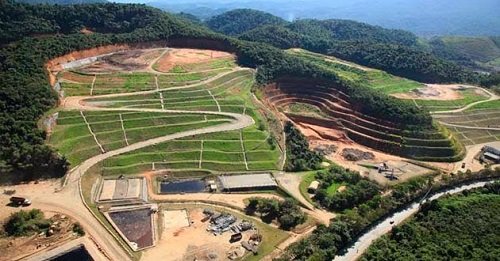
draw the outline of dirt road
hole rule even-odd
[[[500,96],[499,96],[492,92],[483,88],[475,87],[480,89],[489,95],[490,95],[490,98],[486,100],[485,100],[474,102],[463,107],[458,109],[445,111],[439,111],[429,112],[432,114],[446,114],[462,112],[478,104],[479,104],[500,99]]]
[[[143,94],[159,91],[155,91],[97,96],[90,96],[70,97],[66,99],[62,106],[64,110],[76,109],[81,110],[104,111],[123,111],[146,112],[177,113],[189,113],[219,115],[227,116],[233,119],[229,122],[215,126],[181,132],[152,139],[132,144],[128,146],[101,154],[88,159],[73,169],[67,176],[64,187],[59,189],[56,183],[51,189],[46,189],[43,191],[36,190],[36,185],[26,185],[10,186],[9,189],[15,189],[22,192],[24,196],[33,200],[33,207],[48,211],[58,212],[69,216],[80,222],[86,231],[112,260],[131,260],[130,256],[107,229],[94,217],[93,213],[89,211],[83,201],[81,194],[80,183],[80,179],[89,168],[107,158],[163,142],[184,137],[208,133],[220,132],[243,129],[255,123],[250,116],[232,113],[205,111],[194,111],[127,108],[102,108],[86,105],[83,101],[84,99],[100,97],[114,97]],[[226,73],[202,82],[195,85],[197,85],[213,81],[227,74]],[[176,89],[188,88],[193,86],[189,85],[188,86],[176,87]]]
[[[467,153],[463,160],[460,161],[454,164],[454,167],[453,172],[455,173],[460,170],[461,171],[465,171],[469,169],[474,172],[483,169],[484,167],[479,161],[474,159],[474,158],[481,150],[485,145],[488,145],[494,147],[500,147],[500,141],[496,141],[494,142],[484,143],[468,146],[466,147]],[[464,168],[461,168],[462,164],[466,164]]]

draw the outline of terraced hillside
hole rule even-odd
[[[462,157],[464,153],[462,146],[446,129],[438,126],[425,130],[411,132],[395,123],[375,118],[359,113],[358,108],[359,104],[351,103],[351,98],[347,95],[323,82],[314,82],[309,79],[287,77],[277,79],[275,84],[266,86],[263,96],[270,106],[282,111],[287,117],[296,122],[310,124],[340,131],[348,138],[362,145],[391,154],[427,161],[456,161]],[[321,113],[316,115],[308,115],[292,113],[282,109],[289,104],[300,103],[317,107]],[[328,139],[340,139],[336,137],[324,137]]]
[[[252,96],[250,90],[254,83],[254,72],[249,69],[230,69],[233,65],[232,57],[218,53],[223,57],[201,63],[226,61],[223,67],[208,69],[204,66],[197,66],[182,61],[183,68],[191,68],[189,72],[173,72],[176,67],[176,59],[167,59],[168,53],[197,55],[207,59],[203,54],[207,50],[201,50],[169,49],[156,53],[156,59],[150,59],[148,67],[142,67],[141,71],[115,72],[117,68],[124,64],[107,64],[101,61],[82,67],[58,73],[58,81],[66,96],[86,96],[66,99],[65,105],[69,109],[58,112],[57,123],[50,136],[50,144],[56,147],[74,166],[94,156],[136,144],[136,143],[163,136],[193,130],[202,129],[232,122],[231,113],[249,115],[256,124],[238,131],[194,135],[161,143],[157,143],[106,159],[98,164],[99,172],[104,175],[137,174],[152,170],[188,170],[195,174],[200,172],[207,173],[252,171],[277,169],[280,153],[261,115],[261,109]],[[162,68],[169,65],[173,71],[165,73],[153,69],[158,62]],[[96,71],[98,67],[99,73],[91,75],[88,70]]]
[[[500,109],[500,100],[495,100],[478,104],[464,111],[439,114],[435,114],[433,117],[435,118],[452,131],[457,133],[457,137],[461,140],[464,145],[472,145],[500,140]]]
[[[88,111],[61,111],[57,120],[57,125],[54,129],[50,139],[50,144],[58,148],[60,152],[66,156],[71,164],[76,165],[89,158],[98,154],[124,147],[134,143],[186,130],[211,126],[230,121],[230,118],[216,115],[182,114],[149,113],[143,112],[119,111],[114,112]]]
[[[332,56],[328,56],[311,52],[301,49],[291,49],[286,51],[295,56],[313,63],[325,70],[333,72],[345,81],[367,87],[398,98],[410,100],[418,107],[430,111],[442,111],[458,109],[478,101],[487,100],[490,95],[477,87],[464,85],[444,85],[426,84],[400,77],[395,76],[383,71],[366,67],[350,62],[345,61]]]

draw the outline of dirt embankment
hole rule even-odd
[[[474,86],[458,84],[426,84],[426,87],[414,89],[411,92],[405,93],[392,94],[392,96],[402,99],[409,99],[432,100],[439,100],[443,101],[463,99],[464,97],[463,91],[471,89],[474,90],[477,95],[482,96],[490,96],[480,89]]]
[[[209,61],[225,58],[230,58],[235,59],[235,56],[233,54],[226,52],[210,50],[194,49],[180,48],[182,49],[174,49],[169,52],[169,54],[162,57],[157,61],[156,65],[158,66],[157,70],[161,72],[168,72],[177,66],[192,65],[202,63],[211,62]]]
[[[55,58],[51,60],[46,63],[46,67],[49,72],[54,71],[58,71],[62,70],[61,64],[81,59],[87,58],[117,51],[130,49],[130,45],[108,45],[110,46],[105,46],[84,50],[71,52],[71,53]]]

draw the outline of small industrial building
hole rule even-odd
[[[225,192],[236,191],[261,190],[276,189],[278,185],[270,173],[264,173],[262,174],[251,174],[229,175],[222,175],[218,177],[218,181],[220,185],[220,189]]]
[[[500,149],[495,148],[491,146],[484,146],[482,150],[483,155],[482,155],[485,159],[493,161],[495,163],[500,163]]]
[[[319,188],[320,182],[316,180],[312,181],[308,188],[308,193],[313,194],[315,194],[318,188]]]

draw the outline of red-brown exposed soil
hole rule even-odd
[[[209,50],[189,49],[172,49],[166,54],[158,60],[156,64],[157,68],[156,69],[161,72],[168,72],[178,65],[184,65],[200,63],[222,58],[234,58],[234,55],[227,52]]]
[[[94,77],[92,76],[87,76],[67,71],[64,71],[59,73],[60,78],[74,82],[83,83],[92,83]]]
[[[306,103],[317,107],[322,111],[322,115],[314,116],[309,116],[302,113],[293,113],[285,112],[286,117],[303,126],[302,130],[313,139],[324,139],[333,141],[340,140],[344,142],[352,140],[357,143],[389,154],[407,156],[416,155],[436,158],[453,156],[454,151],[447,147],[449,143],[438,132],[426,132],[427,138],[405,131],[404,126],[400,126],[396,123],[383,120],[365,115],[360,112],[361,104],[357,104],[347,95],[335,88],[326,88],[324,83],[302,78],[285,78],[276,79],[276,83],[266,86],[263,95],[267,104],[271,107],[284,109],[289,104],[298,103]],[[313,124],[314,128],[303,128]]]

